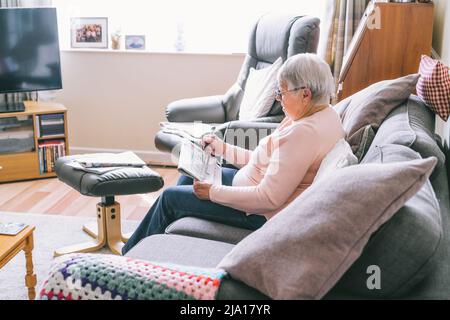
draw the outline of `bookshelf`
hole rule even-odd
[[[25,112],[13,113],[0,113],[0,183],[55,177],[54,164],[57,158],[69,154],[67,122],[67,110],[62,104],[49,102],[43,102],[25,101]]]

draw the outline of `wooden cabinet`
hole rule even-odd
[[[430,55],[432,48],[432,40],[434,13],[434,3],[390,3],[376,2],[369,5],[354,36],[344,59],[343,65],[339,80],[338,98],[341,100],[367,87],[372,84],[383,80],[392,79],[418,72],[422,54]]]
[[[55,177],[56,175],[51,165],[57,158],[56,154],[51,155],[47,149],[47,155],[43,154],[44,148],[54,147],[55,142],[60,144],[58,148],[58,155],[68,155],[67,109],[62,105],[57,103],[37,102],[27,101],[25,103],[26,111],[17,113],[0,113],[0,183],[24,180]],[[41,121],[43,117],[55,117],[62,120],[63,126],[61,134],[46,134],[41,127]],[[61,120],[54,121],[51,119],[54,123],[60,123]],[[26,124],[21,128],[21,123]]]

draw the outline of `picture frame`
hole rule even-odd
[[[145,35],[126,35],[125,38],[125,46],[126,50],[145,50],[146,48],[146,39]]]
[[[71,48],[85,48],[108,49],[108,17],[72,17],[71,20]]]

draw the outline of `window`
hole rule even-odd
[[[259,0],[258,2],[238,0],[170,0],[160,1],[138,0],[117,1],[105,0],[53,0],[53,4],[58,8],[61,49],[70,49],[70,17],[109,17],[109,34],[120,29],[123,36],[128,35],[146,35],[146,51],[173,52],[179,51],[190,52],[213,53],[241,53],[247,51],[248,36],[252,26],[259,16],[269,11],[297,13],[303,15],[312,15],[321,18],[325,8],[325,0],[311,1],[307,0]]]

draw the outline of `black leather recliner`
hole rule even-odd
[[[281,122],[284,116],[279,102],[275,102],[267,117],[261,118],[251,121],[238,121],[239,109],[244,92],[250,68],[261,69],[271,65],[281,56],[284,62],[288,57],[301,53],[316,53],[318,45],[320,31],[319,26],[320,22],[318,18],[307,16],[297,16],[273,14],[266,14],[259,19],[254,26],[250,38],[248,51],[237,81],[224,96],[212,96],[180,100],[169,104],[166,110],[166,115],[169,122],[197,122],[221,124],[228,123],[226,126],[232,129],[269,129],[269,133]],[[160,131],[155,138],[155,145],[160,151],[172,152],[173,148],[178,145],[181,140],[178,136]]]

